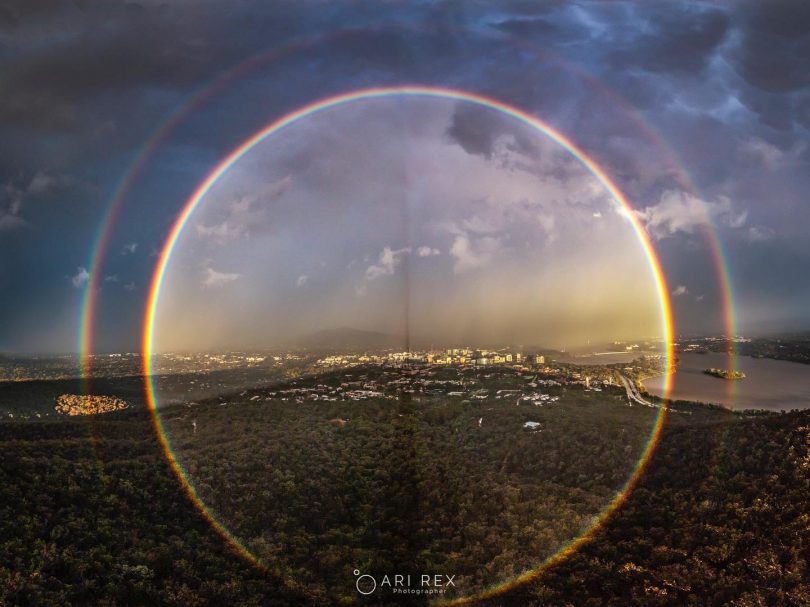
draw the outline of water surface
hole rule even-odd
[[[766,409],[775,411],[810,408],[810,365],[762,358],[738,357],[736,367],[748,376],[741,380],[728,380],[707,375],[702,370],[713,367],[730,368],[729,358],[726,354],[712,353],[703,354],[686,353],[680,354],[677,371],[674,376],[672,399],[718,404],[734,409]],[[644,385],[651,394],[661,396],[664,377],[660,376],[643,381]]]

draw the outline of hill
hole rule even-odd
[[[636,414],[647,415],[651,409],[622,406],[618,397],[566,390],[568,408],[496,407],[494,399],[477,404],[372,400],[324,404],[249,400],[262,392],[246,393],[242,402],[200,404],[193,428],[184,405],[166,415],[177,447],[202,490],[256,546],[272,566],[263,571],[242,560],[194,508],[170,470],[144,410],[119,411],[102,416],[0,423],[0,605],[244,605],[427,604],[427,597],[375,595],[366,599],[352,591],[353,577],[341,576],[342,566],[395,567],[402,563],[439,564],[446,557],[473,576],[485,563],[504,574],[532,553],[521,553],[526,540],[555,543],[554,529],[543,524],[528,532],[533,521],[564,521],[593,498],[603,499],[617,479],[610,476],[625,450],[620,441]],[[652,461],[629,498],[589,543],[535,580],[493,601],[492,605],[810,605],[810,585],[805,574],[810,553],[806,497],[810,488],[810,412],[748,416],[678,403],[684,414],[669,417]],[[533,433],[520,429],[525,418],[566,431]],[[307,584],[289,585],[284,579],[305,580]]]

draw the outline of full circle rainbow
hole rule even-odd
[[[405,85],[399,86],[360,89],[313,102],[274,121],[243,142],[224,158],[200,184],[185,204],[172,226],[156,264],[148,296],[142,336],[143,366],[148,404],[154,426],[165,455],[187,494],[215,530],[245,558],[261,568],[266,567],[240,539],[235,537],[217,518],[199,496],[185,469],[177,458],[158,411],[158,400],[154,378],[153,357],[155,323],[162,285],[172,253],[190,217],[208,192],[231,167],[261,141],[303,118],[350,102],[395,96],[438,98],[470,103],[489,108],[516,119],[537,130],[564,148],[574,157],[606,188],[630,223],[645,254],[655,285],[660,305],[665,381],[663,393],[665,398],[669,395],[672,381],[674,327],[668,287],[658,258],[648,235],[628,201],[611,179],[587,154],[564,135],[534,116],[490,97],[460,90],[435,87]],[[514,578],[492,586],[477,594],[449,600],[444,604],[463,604],[500,595],[508,590],[537,578],[543,571],[563,560],[592,538],[594,534],[625,500],[640,478],[657,444],[663,425],[666,407],[660,406],[645,446],[628,480],[609,503],[593,518],[589,527],[536,567]],[[293,587],[297,586],[294,580],[284,580]]]

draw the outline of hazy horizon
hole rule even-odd
[[[236,352],[263,352],[309,348],[313,349],[327,346],[301,346],[300,341],[314,334],[323,331],[364,331],[366,330],[343,326],[323,329],[300,335],[285,343],[267,343],[240,347],[224,344],[218,348],[191,350],[155,350],[152,354],[194,354]],[[461,342],[441,342],[432,340],[436,343],[429,344],[429,339],[416,336],[411,339],[415,349],[425,349],[426,344],[439,350],[448,348],[477,347],[492,349],[522,346],[528,352],[534,349],[557,350],[543,343],[515,342],[485,343]],[[63,358],[80,356],[79,350],[0,350],[0,357],[12,357],[33,358],[44,357]],[[740,335],[753,339],[800,338],[810,336],[810,328],[797,329],[791,330],[745,333]],[[676,335],[673,341],[678,342],[711,338],[728,338],[722,333],[692,333]],[[139,355],[143,353],[140,348],[115,350],[110,349],[93,351],[90,355],[95,356],[124,355]],[[623,343],[653,341],[662,339],[649,335],[626,335],[613,341]],[[566,352],[585,351],[601,346],[608,346],[611,342],[594,342],[590,345],[566,347]],[[384,334],[391,337],[405,339],[403,336]]]

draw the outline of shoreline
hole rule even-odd
[[[677,366],[673,365],[669,372],[660,371],[649,375],[647,375],[636,381],[639,390],[648,395],[657,398],[662,399],[662,397],[653,393],[649,392],[644,384],[647,380],[661,377],[667,374],[671,375],[675,374],[677,370]]]
[[[679,402],[718,407],[737,413],[766,412],[776,414],[797,410],[810,410],[810,402],[804,394],[800,395],[786,394],[782,399],[779,395],[761,394],[762,389],[761,382],[767,376],[767,368],[763,371],[764,375],[755,372],[759,367],[750,367],[760,363],[777,363],[781,365],[799,365],[800,363],[768,357],[737,355],[737,360],[742,359],[749,362],[749,370],[754,378],[760,381],[753,393],[736,394],[739,389],[745,390],[740,378],[725,378],[707,373],[704,367],[708,363],[696,358],[683,359],[686,354],[699,354],[686,352],[678,354],[677,361],[669,373],[674,373],[685,366],[687,377],[681,391],[672,389],[667,401],[671,403]],[[713,389],[703,389],[690,385],[692,371],[698,373],[709,381],[725,385],[725,394],[715,394]],[[652,392],[645,383],[664,376],[664,371],[647,375],[638,381],[639,390],[651,398],[663,400],[661,386],[657,386],[658,392]],[[708,355],[723,355],[723,353],[709,352]],[[687,393],[679,397],[676,392]]]

